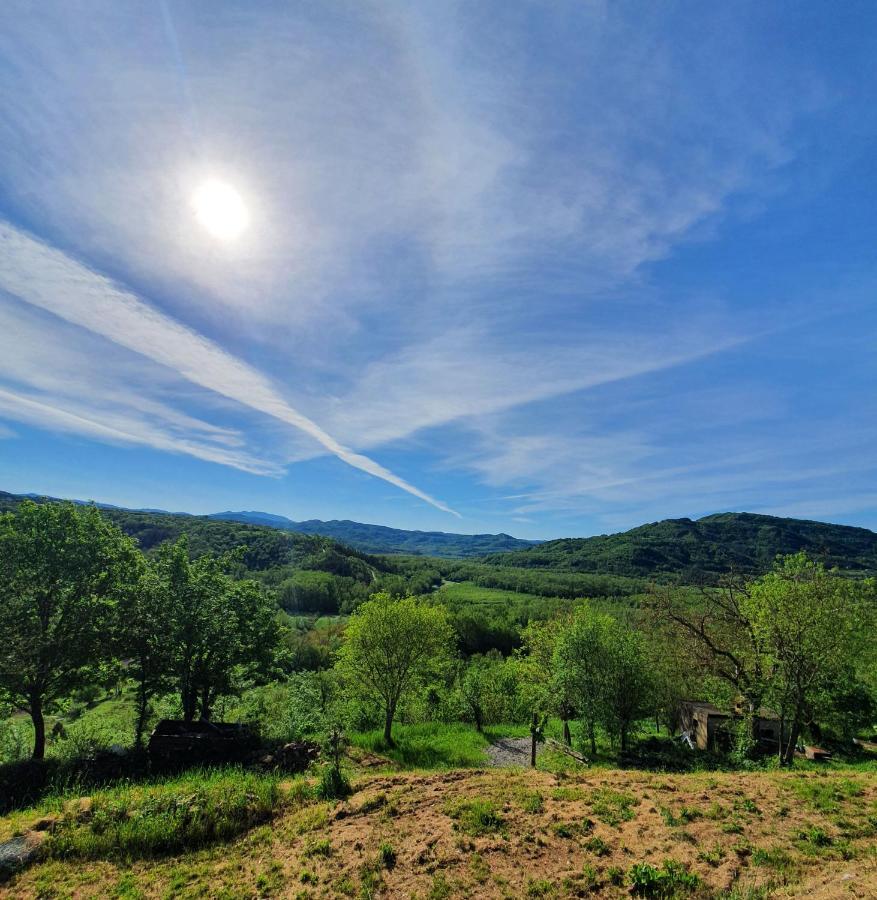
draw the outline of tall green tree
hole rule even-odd
[[[406,696],[423,687],[430,681],[445,676],[453,659],[454,637],[445,610],[410,597],[396,599],[382,592],[361,605],[350,618],[339,655],[338,668],[343,679],[360,695],[379,704],[384,712],[384,741],[393,746],[392,727],[399,704]]]
[[[636,723],[653,710],[653,683],[645,650],[645,639],[641,633],[618,621],[610,620],[607,624],[604,639],[603,659],[605,667],[603,682],[602,722],[608,733],[618,736],[621,752],[627,750],[629,736]]]
[[[45,714],[47,707],[90,679],[113,652],[112,630],[116,604],[136,579],[141,556],[132,541],[104,519],[95,507],[77,507],[72,504],[36,504],[26,500],[13,512],[0,517],[0,685],[16,704],[30,713],[34,728],[33,758],[42,759],[45,754]]]
[[[481,733],[485,725],[514,720],[517,706],[518,687],[517,670],[513,660],[507,660],[496,650],[486,654],[473,656],[461,670],[458,680],[459,695],[477,730]]]
[[[173,678],[180,695],[184,719],[191,722],[197,715],[209,721],[217,697],[234,691],[235,681],[267,674],[272,669],[279,640],[275,602],[258,583],[250,580],[236,581],[229,573],[235,566],[238,554],[227,554],[220,557],[206,554],[194,560],[190,559],[186,536],[161,548],[154,563],[160,597],[158,605],[168,610],[169,640]]]
[[[515,659],[519,672],[519,690],[528,709],[546,714],[556,715],[561,719],[565,744],[571,745],[570,721],[576,714],[574,702],[575,687],[572,670],[561,664],[564,658],[556,653],[559,640],[569,627],[571,620],[568,615],[551,619],[531,622],[522,631],[523,648],[516,655]]]
[[[553,658],[554,682],[559,696],[569,697],[581,721],[590,742],[592,755],[596,753],[596,727],[603,717],[609,675],[608,638],[611,620],[608,616],[597,613],[586,605],[577,608],[560,632],[556,641]]]
[[[829,571],[800,552],[780,560],[772,571],[750,585],[745,607],[754,629],[766,645],[774,670],[770,696],[789,729],[789,737],[781,753],[782,762],[788,764],[793,761],[797,741],[811,713],[819,704],[847,689],[851,664],[861,656],[869,629],[861,627],[873,617],[874,582],[857,582]]]
[[[751,580],[731,575],[724,578],[718,586],[704,588],[700,591],[672,586],[653,589],[648,605],[654,615],[656,629],[669,629],[671,640],[675,640],[691,662],[691,666],[702,674],[713,676],[728,685],[731,691],[742,698],[754,727],[755,717],[767,697],[774,675],[774,667],[767,636],[762,629],[756,628],[750,602]]]
[[[127,675],[133,679],[136,685],[135,747],[141,748],[150,702],[156,695],[169,691],[173,683],[172,675],[174,663],[173,644],[174,601],[154,561],[146,561],[142,567],[138,579],[119,599],[116,630],[118,654],[125,662]]]

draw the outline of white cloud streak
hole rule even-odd
[[[0,286],[22,300],[87,329],[175,371],[191,382],[301,430],[328,451],[349,465],[390,483],[445,512],[460,515],[445,504],[406,481],[370,458],[341,444],[312,420],[300,413],[284,400],[265,377],[206,338],[160,312],[100,274],[94,272],[63,253],[31,237],[8,223],[0,223]]]

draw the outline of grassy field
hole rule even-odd
[[[5,832],[25,830],[28,818],[55,817],[58,822],[45,841],[46,858],[0,889],[0,896],[27,898],[82,897],[329,897],[510,898],[621,897],[780,898],[874,897],[877,890],[877,778],[839,773],[713,773],[676,776],[604,770],[557,773],[521,770],[392,771],[393,761],[385,758],[379,771],[367,750],[364,761],[353,773],[355,793],[345,802],[315,800],[309,778],[282,780],[233,772],[203,774],[98,793],[86,803],[52,801],[1,822]]]

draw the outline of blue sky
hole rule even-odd
[[[194,512],[257,508],[298,518],[349,518],[404,527],[548,537],[613,531],[664,518],[742,509],[877,527],[877,6],[871,3],[331,2],[7,2],[0,9],[0,488]],[[236,237],[214,235],[194,197],[217,182],[231,190],[247,212]]]

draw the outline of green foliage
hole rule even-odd
[[[586,597],[607,597],[619,600],[642,592],[645,587],[645,581],[611,574],[586,574],[578,572],[561,571],[565,566],[528,567],[526,563],[517,564],[514,560],[516,553],[508,555],[489,557],[484,560],[455,563],[436,561],[443,576],[453,583],[445,587],[457,588],[457,583],[468,583],[479,588],[505,592],[509,595],[517,595],[526,602],[527,597],[575,599]]]
[[[302,672],[293,672],[283,681],[274,682],[246,690],[239,701],[231,706],[228,711],[233,719],[243,721],[253,725],[261,737],[271,740],[289,741],[312,737],[326,731],[332,711],[330,698],[332,687],[330,673]]]
[[[349,780],[341,769],[329,764],[321,772],[315,791],[316,796],[324,800],[342,799],[352,794],[352,787]]]
[[[637,798],[630,794],[606,788],[599,788],[593,794],[591,800],[591,807],[595,815],[606,824],[613,826],[619,826],[622,822],[629,821],[635,818],[634,807],[640,802]]]
[[[485,561],[492,565],[547,569],[557,572],[610,573],[630,577],[653,577],[657,575],[675,575],[692,584],[733,571],[756,574],[769,570],[777,556],[803,551],[821,560],[828,566],[853,571],[877,571],[877,535],[866,529],[744,513],[725,513],[705,517],[696,521],[688,519],[671,519],[638,527],[620,534],[587,538],[549,541],[528,549],[488,557]]]
[[[638,863],[633,865],[628,874],[631,885],[631,893],[635,896],[665,900],[687,895],[697,890],[701,882],[696,874],[688,872],[683,865],[673,860],[665,860],[659,869],[647,863]]]
[[[518,668],[513,660],[503,659],[496,650],[483,656],[476,655],[461,669],[457,681],[457,690],[466,718],[474,723],[478,731],[483,731],[483,726],[518,720],[523,713],[518,698]]]
[[[274,661],[274,651],[279,641],[274,602],[255,581],[236,581],[229,573],[235,557],[217,557],[208,553],[192,561],[189,556],[187,538],[181,538],[176,544],[160,548],[154,562],[156,591],[165,595],[163,606],[168,612],[163,633],[169,647],[169,661],[175,685],[179,691],[184,718],[191,721],[200,711],[201,717],[209,719],[217,698],[232,691],[235,680],[268,673]]]
[[[745,597],[744,609],[753,629],[763,641],[770,670],[769,694],[785,720],[791,723],[791,734],[785,753],[786,762],[792,761],[795,746],[806,717],[826,696],[831,697],[839,684],[846,686],[867,645],[868,623],[873,623],[877,586],[873,581],[855,582],[832,573],[800,552],[778,561],[773,571],[753,582]]]
[[[390,843],[382,842],[378,849],[378,858],[381,866],[386,869],[390,870],[394,868],[397,860],[397,853]]]
[[[493,802],[482,798],[458,800],[448,803],[445,812],[456,822],[459,829],[470,836],[478,836],[501,831],[504,825],[504,821]]]
[[[392,724],[400,701],[407,695],[446,673],[450,665],[453,652],[453,635],[444,610],[421,602],[411,597],[396,600],[385,594],[379,594],[359,608],[351,617],[340,653],[338,667],[341,677],[352,691],[381,704],[385,717],[384,740],[392,745]]]
[[[163,783],[137,788],[127,786],[95,793],[87,810],[71,807],[61,819],[44,845],[47,855],[55,857],[133,859],[178,852],[230,839],[271,818],[283,801],[277,780],[271,777],[231,770],[213,773],[195,773]]]
[[[485,750],[489,743],[488,736],[478,733],[472,725],[457,723],[430,722],[417,724],[396,726],[394,733],[394,745],[388,746],[384,740],[383,729],[350,733],[351,743],[373,753],[384,755],[405,768],[417,769],[476,768],[484,765],[486,761]]]
[[[46,705],[57,700],[96,676],[99,665],[111,660],[113,649],[106,636],[112,633],[119,596],[136,580],[140,558],[132,542],[102,518],[95,508],[78,508],[71,504],[36,504],[25,500],[14,513],[0,515],[0,647],[0,688],[20,707],[30,712],[35,728],[34,757],[43,758],[45,747],[44,714]]]
[[[554,695],[569,697],[570,703],[582,720],[595,752],[594,732],[597,722],[619,738],[622,751],[627,749],[627,738],[634,724],[652,709],[652,680],[649,675],[644,642],[638,633],[612,617],[594,612],[588,605],[581,605],[557,632],[552,662]]]

